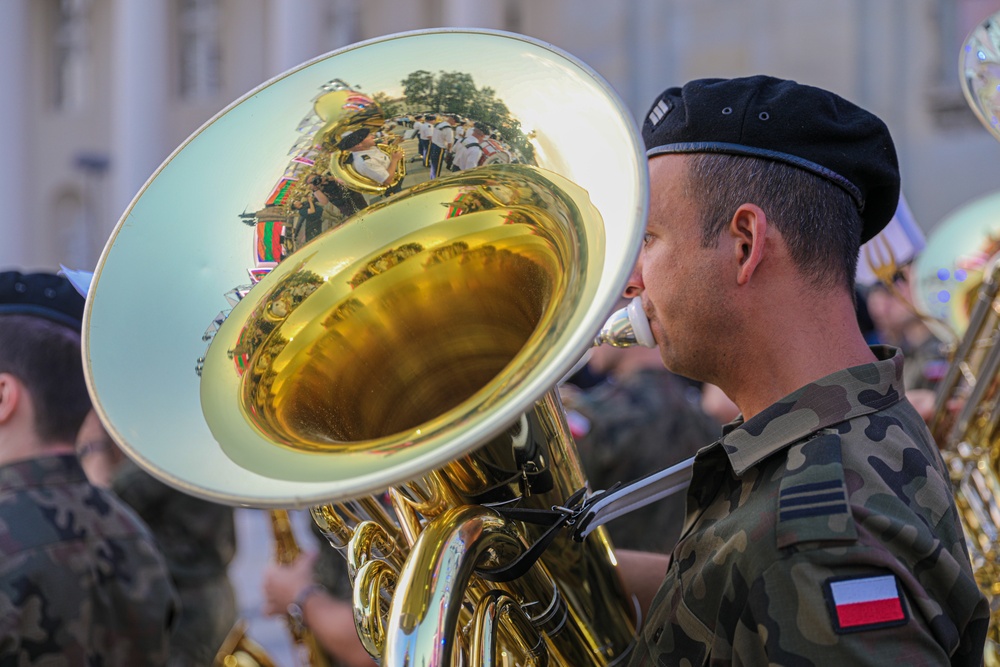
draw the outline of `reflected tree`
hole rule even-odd
[[[434,105],[435,77],[431,72],[424,70],[418,70],[411,73],[401,82],[408,105],[417,109],[431,109]]]

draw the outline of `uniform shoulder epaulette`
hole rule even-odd
[[[848,542],[856,541],[857,533],[848,498],[841,456],[841,439],[838,431],[826,429],[788,448],[778,495],[776,532],[777,548],[783,548],[802,543],[835,541]]]

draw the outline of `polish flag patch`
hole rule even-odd
[[[907,617],[897,580],[894,574],[885,575],[829,579],[825,584],[827,598],[835,631],[839,633],[847,633],[901,625],[907,623]]]

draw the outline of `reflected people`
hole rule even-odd
[[[369,179],[378,185],[386,186],[385,196],[401,191],[404,179],[398,176],[397,170],[401,162],[405,157],[405,153],[401,148],[393,149],[390,155],[376,144],[375,135],[367,127],[343,133],[337,147],[350,154],[349,165],[361,176]]]

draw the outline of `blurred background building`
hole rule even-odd
[[[895,136],[902,164],[905,195],[918,222],[926,231],[958,206],[995,189],[1000,148],[967,108],[959,85],[958,54],[967,32],[977,23],[1000,8],[1000,0],[621,0],[613,3],[595,0],[0,0],[0,83],[7,99],[0,109],[0,235],[0,265],[25,269],[93,268],[109,235],[130,201],[161,162],[199,126],[245,92],[294,65],[347,44],[394,32],[443,26],[473,26],[519,32],[544,40],[582,59],[612,84],[638,119],[661,88],[697,77],[767,73],[829,88],[883,116]],[[219,155],[218,186],[224,187],[226,155]]]

